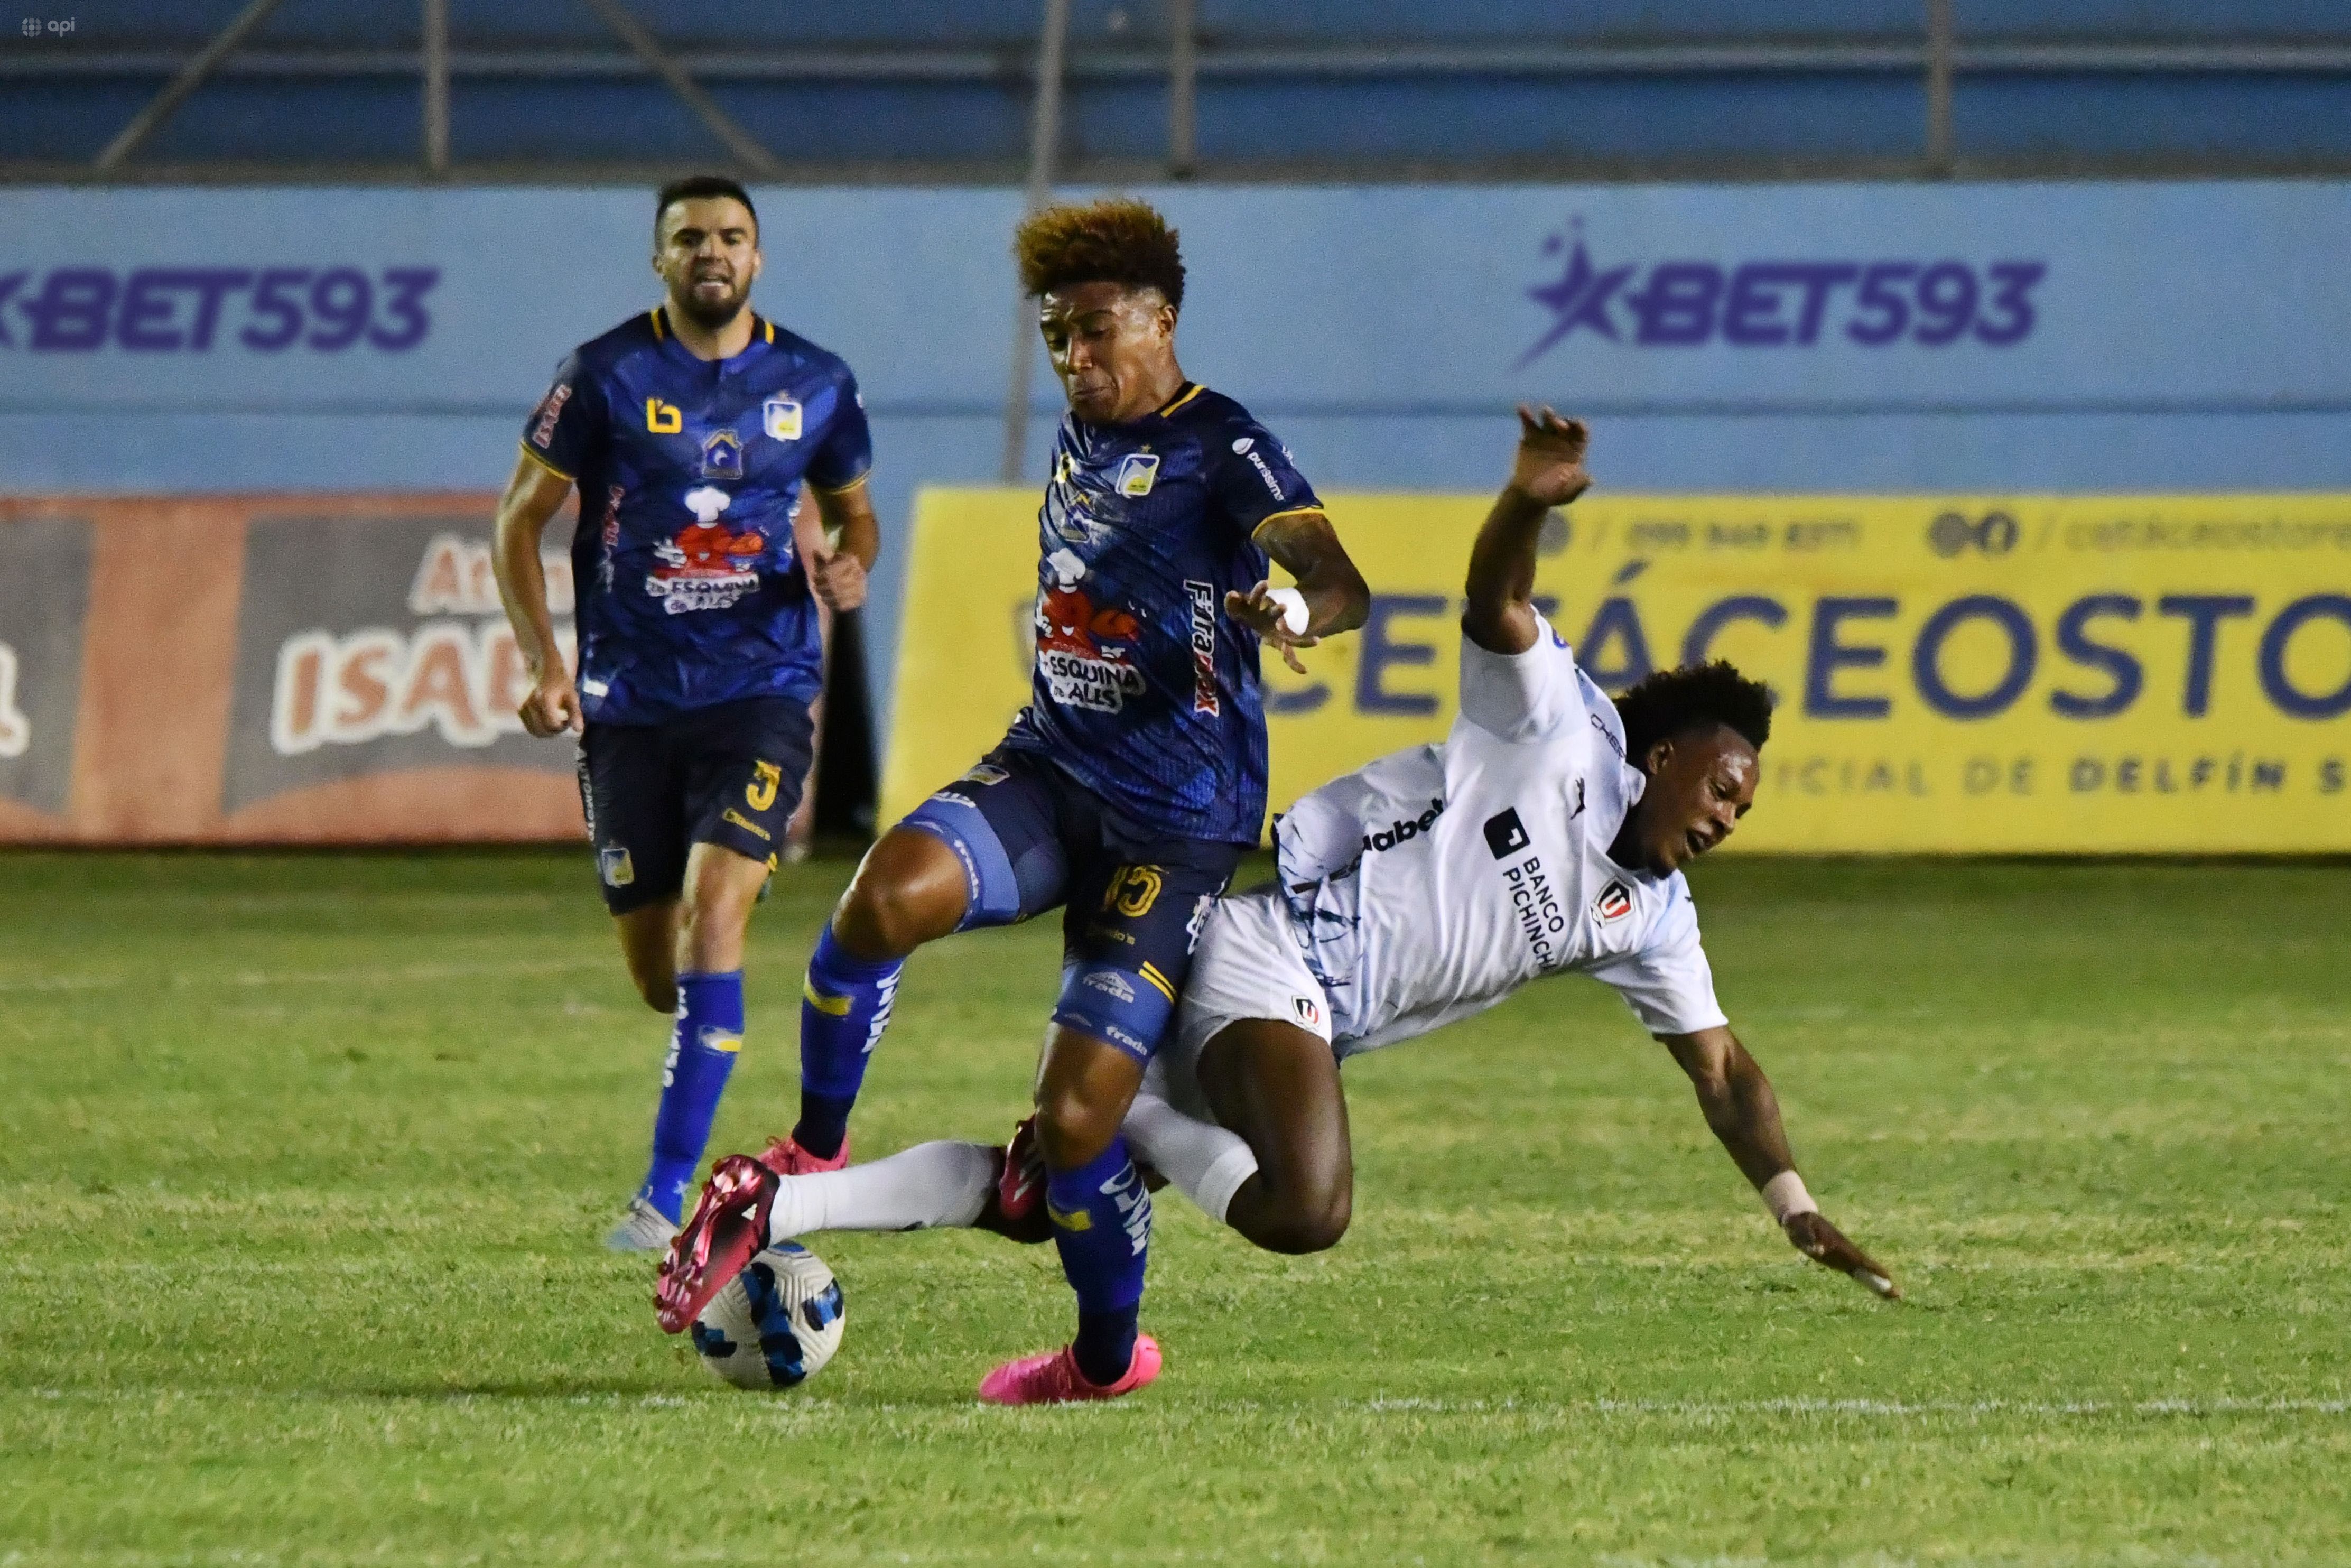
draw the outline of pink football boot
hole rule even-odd
[[[981,1401],[1004,1406],[1110,1399],[1132,1393],[1155,1380],[1162,1369],[1164,1356],[1152,1335],[1140,1334],[1128,1370],[1114,1383],[1104,1387],[1089,1382],[1078,1368],[1070,1347],[1012,1361],[994,1368],[981,1382],[977,1395]]]

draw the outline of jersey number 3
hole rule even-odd
[[[773,804],[778,795],[780,780],[780,769],[778,765],[765,761],[755,761],[755,778],[746,787],[745,794],[747,802],[754,810],[765,811]]]

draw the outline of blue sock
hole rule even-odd
[[[679,1002],[653,1134],[652,1163],[640,1193],[675,1224],[682,1215],[684,1197],[700,1165],[718,1103],[739,1051],[745,1019],[741,971],[677,975]]]
[[[800,1015],[801,1115],[792,1136],[807,1152],[825,1159],[837,1155],[845,1141],[849,1114],[860,1089],[869,1058],[888,1023],[904,958],[870,961],[852,956],[837,943],[829,924],[820,939],[806,973]]]
[[[1079,1301],[1079,1333],[1072,1349],[1081,1373],[1098,1386],[1114,1383],[1129,1370],[1135,1343],[1152,1215],[1150,1197],[1121,1136],[1098,1158],[1079,1169],[1049,1173],[1047,1204],[1061,1263]]]

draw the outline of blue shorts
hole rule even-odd
[[[807,702],[787,697],[758,697],[713,706],[653,725],[587,725],[580,744],[580,786],[604,900],[614,916],[679,895],[691,845],[706,841],[772,865],[799,800],[811,757],[812,722]]]
[[[1201,927],[1247,847],[1237,843],[1153,836],[1140,830],[1038,754],[999,747],[966,775],[924,801],[901,825],[937,836],[964,862],[969,899],[961,928],[1013,924],[1058,906],[1063,910],[1063,988],[1052,1020],[1147,1061],[1167,1031]]]

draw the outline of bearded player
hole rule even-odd
[[[667,300],[576,350],[526,424],[516,470],[498,512],[496,564],[501,593],[535,684],[519,714],[533,737],[579,730],[580,790],[603,893],[632,977],[648,1007],[674,1016],[648,1172],[607,1244],[619,1250],[654,1250],[670,1240],[745,1032],[742,966],[746,925],[799,798],[811,754],[810,705],[822,687],[818,600],[838,612],[861,604],[879,532],[865,488],[872,445],[854,378],[842,360],[751,311],[747,298],[762,267],[758,216],[743,186],[722,177],[696,177],[658,193],[653,262]],[[543,530],[576,485],[581,501],[571,550],[580,643],[576,682],[553,633],[538,546]]]
[[[1076,1337],[1061,1350],[1006,1364],[983,1381],[982,1397],[1008,1405],[1106,1397],[1146,1385],[1161,1367],[1157,1344],[1138,1330],[1151,1201],[1119,1128],[1168,1026],[1200,927],[1242,853],[1259,841],[1267,800],[1267,745],[1257,673],[1261,641],[1284,653],[1363,622],[1369,593],[1287,451],[1237,402],[1185,379],[1173,343],[1186,281],[1176,233],[1142,202],[1106,201],[1045,209],[1022,223],[1015,245],[1023,287],[1039,300],[1040,330],[1068,400],[1040,519],[1038,645],[1031,699],[1001,745],[876,842],[834,914],[808,969],[802,1017],[802,1093],[799,1123],[762,1155],[723,1159],[664,1265],[656,1300],[663,1328],[676,1333],[766,1239],[766,1208],[783,1176],[836,1171],[848,1161],[847,1120],[910,952],[947,934],[1063,909],[1064,971],[1036,1083],[1032,1141],[1044,1170],[1044,1207],[1079,1308]],[[1296,579],[1290,590],[1266,581],[1269,557]]]
[[[1447,741],[1387,756],[1304,797],[1277,827],[1279,882],[1219,904],[1206,926],[1186,988],[1175,1039],[1155,1060],[1123,1127],[1134,1153],[1211,1214],[1269,1250],[1308,1253],[1335,1245],[1351,1218],[1353,1170],[1340,1066],[1349,1057],[1421,1035],[1494,1005],[1528,982],[1557,973],[1588,973],[1616,989],[1690,1078],[1706,1120],[1798,1249],[1890,1300],[1900,1295],[1889,1274],[1820,1215],[1794,1166],[1769,1080],[1730,1030],[1716,998],[1682,865],[1727,839],[1751,803],[1770,718],[1770,694],[1724,663],[1659,673],[1612,702],[1591,681],[1532,603],[1535,542],[1547,513],[1586,489],[1583,425],[1525,412],[1514,473],[1477,537],[1468,576],[1458,717]],[[890,1229],[976,1225],[1029,1240],[1034,1230],[1005,1204],[1005,1155],[984,1145],[934,1142],[866,1166],[781,1182],[767,1216],[774,1240],[827,1228]]]

